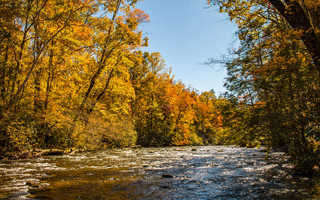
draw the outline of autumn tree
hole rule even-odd
[[[13,74],[7,82],[9,82],[6,90],[7,102],[3,105],[1,115],[9,109],[16,105],[18,99],[22,94],[31,76],[37,67],[39,62],[42,58],[43,54],[51,41],[58,37],[60,33],[68,28],[70,28],[72,23],[77,23],[79,20],[79,16],[80,12],[89,7],[90,1],[82,2],[70,2],[62,3],[46,0],[42,1],[15,1],[11,3],[4,3],[9,10],[13,6],[19,4],[20,12],[12,18],[15,22],[15,27],[19,30],[15,35],[14,31],[6,41],[11,47],[11,53],[15,56],[12,58],[13,66],[9,68],[9,72]],[[28,50],[32,50],[32,54],[30,56],[31,51]]]
[[[312,36],[289,23],[281,14],[265,1],[233,1],[215,1],[220,7],[220,12],[226,12],[239,28],[237,32],[240,42],[240,48],[232,53],[235,58],[225,63],[228,70],[227,87],[238,99],[240,108],[245,111],[245,118],[239,118],[243,123],[242,130],[260,140],[265,144],[286,151],[296,163],[298,171],[309,175],[313,173],[313,167],[319,165],[317,159],[319,142],[318,133],[319,115],[313,111],[319,109],[319,84],[318,79],[317,60],[307,43],[304,38],[311,38]]]
[[[163,60],[158,53],[148,53],[136,52],[140,55],[143,55],[143,59],[139,61],[131,71],[131,79],[136,93],[136,97],[132,102],[132,113],[136,122],[135,124],[138,136],[137,144],[144,146],[165,146],[172,145],[176,146],[183,145],[202,144],[202,140],[195,131],[194,126],[195,111],[194,109],[198,95],[190,89],[186,87],[183,83],[174,81],[169,69],[165,69]]]
[[[294,30],[298,31],[301,39],[305,45],[311,56],[313,60],[315,66],[320,73],[320,2],[312,0],[303,1],[295,0],[288,0],[284,1],[278,0],[269,0],[269,1],[285,19],[290,25]]]
[[[234,15],[250,15],[252,6],[249,5],[255,5],[259,7],[265,7],[269,11],[273,10],[277,10],[277,14],[281,15],[282,19],[286,21],[290,26],[293,30],[297,32],[297,37],[301,39],[309,53],[309,56],[312,58],[314,67],[320,72],[320,36],[320,19],[319,21],[320,15],[319,10],[320,6],[320,2],[312,0],[301,1],[297,0],[261,0],[255,1],[247,0],[249,1],[227,0],[208,0],[208,4],[215,5],[222,5],[230,8],[232,5],[239,6],[237,5],[246,7],[247,11],[248,12],[244,12],[238,9],[238,13],[234,12],[233,13],[229,12],[231,19],[237,18]],[[273,20],[269,15],[265,15],[266,18]]]
[[[97,1],[93,0],[85,1],[77,1],[35,0],[17,1],[1,1],[1,52],[1,138],[2,150],[18,148],[29,148],[29,144],[36,144],[46,146],[55,145],[63,147],[73,145],[86,136],[79,136],[81,129],[86,130],[95,116],[101,120],[109,115],[118,116],[111,118],[117,120],[109,123],[119,125],[119,118],[122,114],[129,115],[130,109],[128,105],[129,101],[134,95],[132,91],[128,73],[129,68],[133,63],[130,59],[133,50],[147,43],[142,38],[142,33],[138,29],[139,24],[149,19],[141,10],[133,8],[136,1]],[[72,134],[77,121],[80,115],[78,132]],[[104,136],[100,135],[95,138],[100,142]]]
[[[181,81],[176,81],[169,68],[165,68],[164,62],[159,53],[142,52],[141,48],[148,45],[148,39],[144,38],[139,26],[142,23],[149,21],[148,15],[135,7],[137,0],[72,0],[68,1],[54,0],[0,0],[0,143],[0,157],[9,156],[8,152],[21,152],[25,151],[26,155],[37,148],[58,148],[63,149],[76,148],[87,150],[121,147],[139,144],[145,146],[192,145],[215,143],[216,133],[221,132],[223,121],[217,108],[219,102],[212,92],[197,93],[194,89],[186,87]]]
[[[202,139],[205,144],[221,144],[217,135],[217,134],[222,128],[222,117],[219,110],[218,109],[219,102],[217,101],[221,101],[215,96],[215,94],[213,90],[210,91],[201,93],[199,96],[197,95],[196,101],[194,105],[195,114],[194,119],[194,123],[195,131]]]

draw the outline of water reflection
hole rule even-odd
[[[84,153],[76,155],[46,157],[30,160],[4,161],[0,162],[0,198],[17,199],[263,199],[296,199],[307,198],[310,192],[306,184],[309,180],[293,176],[290,172],[292,167],[282,153],[276,152],[272,153],[269,160],[265,160],[265,153],[256,149],[249,149],[230,146],[208,146],[204,147],[184,147],[152,148],[113,150]]]

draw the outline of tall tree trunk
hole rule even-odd
[[[110,71],[107,81],[103,90],[96,98],[90,106],[90,108],[88,110],[88,114],[90,114],[93,110],[96,104],[99,100],[105,93],[109,86],[110,81],[113,75],[114,69],[114,68]]]
[[[54,57],[53,49],[52,49],[54,44],[54,42],[52,39],[51,46],[52,48],[51,48],[49,56],[48,71],[47,75],[46,88],[45,100],[44,105],[44,109],[47,110],[48,108],[49,98],[51,90],[51,87],[53,79],[53,55]]]
[[[42,104],[40,99],[41,87],[41,67],[40,69],[36,69],[34,75],[34,111],[41,111],[42,109]],[[40,36],[38,34],[38,28],[36,23],[34,26],[35,31],[34,46],[33,50],[34,58],[34,60],[39,53],[40,53],[41,49],[41,44],[39,40]]]

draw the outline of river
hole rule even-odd
[[[202,146],[200,147],[178,147],[127,149],[81,153],[73,155],[55,156],[50,156],[33,159],[6,161],[0,161],[0,198],[5,199],[139,199],[275,199],[305,199],[310,197],[311,193],[308,185],[309,181],[307,178],[296,176],[291,173],[292,167],[283,153],[279,152],[272,152],[266,160],[266,153],[258,149],[251,149],[232,146]]]

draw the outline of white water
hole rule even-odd
[[[284,154],[277,152],[272,153],[269,160],[264,159],[267,154],[257,149],[250,149],[231,146],[205,146],[201,147],[175,147],[113,150],[85,153],[69,156],[54,156],[28,160],[0,161],[0,198],[13,199],[300,199],[307,198],[309,191],[305,186],[308,180],[304,178],[295,176],[290,173],[292,167]],[[169,178],[162,175],[169,175]]]

